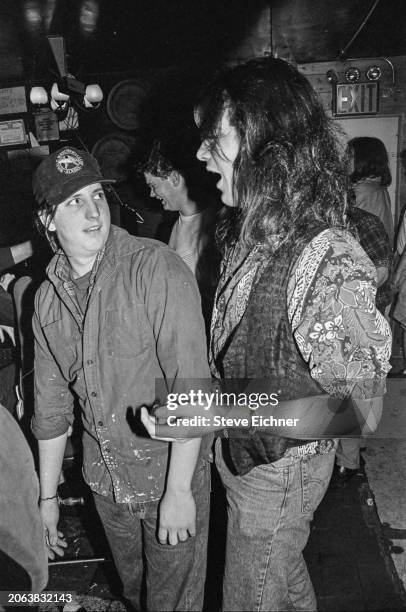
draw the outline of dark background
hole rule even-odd
[[[335,59],[338,53],[348,42],[373,4],[372,0],[88,0],[3,0],[0,4],[0,80],[19,76],[38,78],[46,73],[47,64],[43,60],[47,53],[46,34],[61,34],[66,38],[70,69],[76,76],[82,73],[118,71],[177,65],[194,65],[197,71],[202,64],[214,64],[230,55],[242,41],[264,7],[271,7],[272,39],[273,52],[290,58],[299,63]],[[404,0],[380,0],[366,26],[350,48],[351,56],[359,57],[406,54],[406,21],[404,17]]]
[[[46,36],[51,34],[64,36],[68,71],[85,83],[96,82],[102,86],[105,97],[100,110],[80,116],[80,132],[65,136],[74,145],[91,149],[98,139],[120,130],[111,122],[106,110],[107,95],[115,83],[134,77],[149,86],[149,96],[140,112],[141,126],[131,134],[135,142],[134,153],[128,168],[128,181],[117,186],[122,199],[145,214],[146,222],[142,227],[137,224],[134,214],[121,208],[121,223],[134,233],[154,236],[161,214],[160,205],[149,198],[143,184],[134,171],[133,163],[146,147],[146,139],[169,132],[173,137],[193,124],[192,108],[195,94],[214,67],[247,54],[245,43],[260,20],[263,29],[256,34],[257,48],[253,51],[271,53],[298,63],[337,59],[341,50],[346,46],[374,4],[373,0],[35,0],[1,0],[0,5],[0,88],[22,83],[29,90],[33,84],[49,87],[55,79],[56,67]],[[11,162],[3,148],[0,152],[0,245],[17,242],[32,235],[31,206],[31,169],[22,163]],[[406,54],[405,0],[380,0],[367,24],[348,49],[347,57],[371,57]]]

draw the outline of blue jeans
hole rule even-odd
[[[220,439],[216,444],[216,463],[226,490],[228,505],[228,518],[226,560],[223,589],[223,611],[272,611],[299,610],[310,612],[317,609],[314,591],[302,553],[308,539],[313,514],[325,494],[333,469],[335,452],[301,457],[294,456],[294,450],[288,450],[282,458],[274,463],[257,466],[244,476],[235,476],[229,470],[222,457]]]
[[[174,546],[160,544],[157,539],[157,519],[159,502],[140,502],[125,504],[115,503],[100,495],[94,494],[95,503],[107,536],[118,573],[123,584],[123,596],[138,610],[145,609],[142,593],[145,577],[146,594],[146,610],[157,611],[199,611],[203,608],[204,588],[206,571],[210,494],[210,464],[202,460],[196,469],[192,484],[193,495],[196,503],[196,536]]]

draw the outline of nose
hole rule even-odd
[[[87,202],[86,213],[86,217],[90,219],[98,218],[100,216],[100,212],[98,203],[90,197],[89,197]]]
[[[196,154],[197,159],[200,161],[207,161],[210,157],[210,149],[206,140],[203,140]]]

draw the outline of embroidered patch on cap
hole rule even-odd
[[[64,149],[60,151],[56,158],[56,168],[60,173],[65,174],[73,174],[80,171],[82,168],[84,163],[82,157],[75,151],[71,149]]]

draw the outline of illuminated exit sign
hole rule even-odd
[[[335,115],[354,115],[373,114],[378,111],[378,83],[373,82],[367,83],[355,83],[337,84],[335,94]]]

